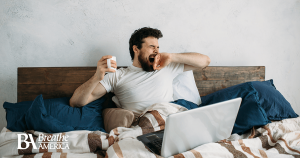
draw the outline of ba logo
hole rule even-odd
[[[27,149],[31,143],[33,147],[35,149],[37,149],[36,145],[32,136],[32,134],[18,134],[18,149]],[[23,147],[21,145],[23,141],[26,145],[25,144],[25,148],[21,148]],[[25,137],[24,141],[21,140],[21,136],[24,136]],[[29,135],[29,139],[31,141],[27,142],[29,141],[26,141],[28,138]]]
[[[39,137],[36,139],[39,141],[35,142],[36,141],[33,137],[32,134],[18,134],[18,149],[27,149],[31,144],[33,149],[38,149],[37,146],[38,143],[39,145],[39,149],[69,149],[69,146],[67,141],[68,135],[56,134],[48,134],[50,135],[39,134]],[[23,139],[22,140],[22,135],[25,138]]]

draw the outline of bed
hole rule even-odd
[[[187,109],[171,104],[162,103],[164,106],[150,106],[141,117],[138,125],[130,128],[120,127],[114,129],[108,132],[80,130],[58,133],[48,133],[30,130],[23,132],[13,132],[4,127],[0,135],[0,156],[7,157],[117,157],[151,157],[156,158],[161,156],[152,153],[139,141],[135,138],[140,135],[163,129],[165,118],[170,114],[162,111],[180,112]],[[230,138],[218,142],[205,144],[185,152],[172,156],[175,158],[183,158],[194,157],[198,158],[217,157],[300,157],[300,117],[295,117],[278,120],[272,120],[263,126],[254,126],[247,132],[240,134],[233,134]],[[43,98],[47,99],[63,97],[71,97],[76,88],[86,81],[95,73],[96,67],[42,67],[28,68],[23,67],[18,69],[18,93],[17,98],[18,102],[31,101],[35,99],[39,94],[43,94]],[[193,72],[197,88],[202,97],[211,97],[222,90],[253,81],[265,81],[265,66],[231,66],[227,67],[219,66],[210,66],[202,70],[194,70]],[[68,149],[61,148],[35,149],[34,145],[29,143],[27,148],[25,142],[18,144],[18,134],[23,134],[28,136],[27,141],[30,141],[31,134],[36,146],[52,144],[59,145],[68,144]],[[39,141],[42,136],[48,136],[52,138],[56,135],[70,136],[69,141],[59,140],[46,140]],[[18,145],[23,149],[17,149]]]

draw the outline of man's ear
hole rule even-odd
[[[133,49],[135,56],[138,56],[140,52],[140,51],[135,44],[134,46],[133,44]]]

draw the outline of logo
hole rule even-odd
[[[43,135],[45,134],[39,134],[39,137],[35,140],[32,135],[33,134],[17,134],[18,136],[18,149],[27,149],[31,144],[33,149],[38,149],[37,146],[38,143],[39,145],[39,149],[69,149],[68,140],[66,139],[70,136],[67,135],[57,134]],[[22,135],[25,138],[23,139],[22,140]]]

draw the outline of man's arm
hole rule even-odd
[[[107,55],[109,56],[104,56],[99,60],[97,64],[97,68],[96,72],[93,77],[92,77],[86,82],[77,88],[74,93],[69,102],[70,106],[73,107],[81,107],[101,97],[107,93],[106,90],[100,82],[104,77],[105,73],[106,72],[114,72],[116,71],[112,69],[108,69],[107,64],[107,59],[111,58],[113,56]],[[117,69],[117,65],[115,61],[111,60],[111,66]]]
[[[194,70],[197,69],[201,68],[202,69],[206,67],[210,64],[210,58],[208,56],[198,53],[171,53],[171,62],[179,63],[183,63],[184,65],[184,71]]]
[[[86,82],[77,88],[73,94],[73,95],[69,102],[71,107],[81,107],[101,97],[106,94],[106,90],[102,85],[98,79],[94,76],[91,78]]]
[[[198,53],[159,53],[159,54],[155,56],[153,67],[154,70],[159,70],[166,66],[170,63],[172,62],[177,63],[183,63],[184,65],[184,71],[194,70],[197,69],[201,68],[202,69],[206,67],[210,64],[210,59],[208,56]]]

